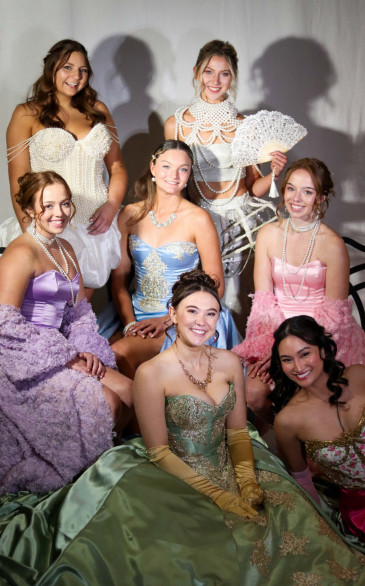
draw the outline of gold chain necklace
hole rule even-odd
[[[204,380],[200,380],[194,377],[186,368],[184,364],[179,357],[177,352],[176,345],[176,341],[174,345],[174,350],[177,358],[181,366],[184,373],[191,382],[201,390],[205,392],[208,384],[212,381],[212,359],[211,352],[208,356],[208,369],[207,374]]]

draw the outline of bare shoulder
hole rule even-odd
[[[238,356],[230,350],[218,349],[214,348],[212,351],[212,355],[214,359],[215,364],[219,367],[221,367],[224,372],[232,371],[232,373],[237,369],[242,370],[242,365],[240,360]]]
[[[37,256],[34,249],[25,239],[25,235],[21,235],[10,243],[9,244],[0,259],[0,265],[3,269],[7,266],[13,265],[14,268],[18,267],[23,272],[27,274],[32,274],[34,271],[34,267]]]
[[[320,240],[321,244],[321,255],[322,251],[326,257],[332,259],[338,257],[338,256],[348,258],[348,253],[346,245],[342,237],[335,231],[327,225],[322,223],[320,228],[319,235]]]
[[[138,203],[134,203],[128,204],[122,208],[119,214],[118,219],[118,226],[120,230],[122,226],[124,228],[125,228],[128,221],[131,219],[138,213],[141,208],[143,204],[143,202],[136,202]]]
[[[348,367],[344,370],[343,377],[347,379],[352,384],[356,384],[362,385],[363,392],[365,396],[365,366],[361,364],[356,364]]]
[[[275,417],[274,424],[275,430],[282,429],[286,431],[293,431],[297,429],[299,410],[295,404],[289,402]]]
[[[38,119],[39,113],[39,109],[34,105],[30,103],[25,103],[17,105],[13,113],[8,127],[8,131],[12,128],[16,126],[20,126],[24,129],[29,129],[30,133],[35,123]]]
[[[105,114],[105,115],[109,114],[109,110],[106,105],[102,102],[100,101],[96,101],[94,106],[96,110]]]
[[[171,115],[166,121],[164,127],[165,139],[169,140],[170,139],[174,139],[175,137],[175,132],[176,120],[175,115]]]
[[[281,229],[281,222],[277,221],[276,221],[265,225],[259,229],[258,233],[257,238],[263,239],[264,238],[268,238],[272,236],[276,236],[280,233]]]

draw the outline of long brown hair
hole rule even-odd
[[[141,177],[135,182],[135,198],[143,203],[134,216],[128,220],[127,225],[131,226],[134,225],[144,218],[153,207],[156,193],[156,185],[152,180],[152,176],[150,166],[148,167]],[[156,148],[151,157],[151,161],[155,161],[160,155],[169,150],[183,150],[189,157],[193,165],[194,160],[192,152],[189,146],[185,143],[179,140],[170,139],[167,140]],[[188,196],[187,187],[182,191],[182,195]]]
[[[97,100],[97,93],[89,84],[90,79],[93,74],[85,47],[79,42],[69,39],[64,39],[53,45],[43,60],[44,65],[42,75],[34,84],[27,98],[27,103],[37,111],[38,117],[41,124],[46,127],[53,127],[64,128],[65,124],[59,115],[60,107],[57,99],[55,81],[55,75],[63,66],[68,60],[73,52],[81,53],[85,59],[88,70],[88,79],[85,87],[72,97],[71,105],[87,116],[85,117],[92,122],[92,126],[99,122],[105,122],[106,118],[104,114],[95,108],[95,104]]]

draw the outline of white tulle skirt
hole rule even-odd
[[[87,226],[80,225],[68,226],[62,234],[62,238],[70,242],[76,254],[85,286],[92,288],[100,288],[105,285],[109,277],[111,270],[119,266],[121,259],[120,241],[121,237],[117,224],[117,215],[113,221],[108,231],[103,234],[92,236],[87,231]],[[0,226],[0,246],[5,247],[13,240],[22,234],[17,218],[13,217],[4,221]]]

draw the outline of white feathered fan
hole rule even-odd
[[[271,112],[266,110],[261,110],[256,114],[246,117],[239,126],[236,132],[232,145],[232,159],[234,167],[242,167],[250,165],[255,165],[269,161],[273,158],[268,153],[278,150],[282,152],[286,152],[307,135],[307,130],[301,125],[295,122],[293,118],[276,111]],[[269,195],[276,198],[277,192],[274,182],[274,170],[273,172],[273,179]]]

